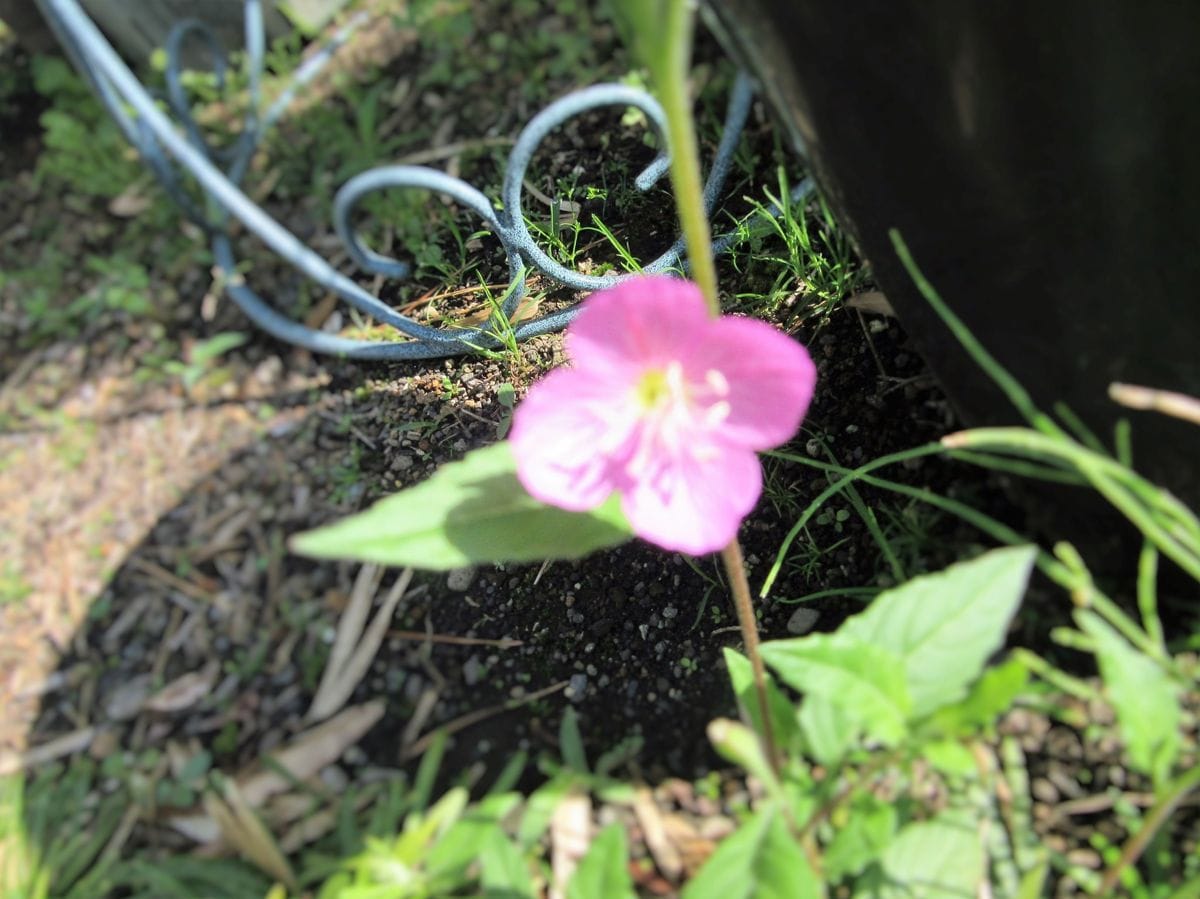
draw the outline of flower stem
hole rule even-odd
[[[1111,894],[1118,884],[1122,870],[1136,863],[1155,835],[1189,793],[1200,787],[1200,768],[1194,768],[1167,786],[1165,793],[1146,816],[1139,831],[1128,840],[1116,862],[1112,864],[1104,874],[1097,895],[1105,896]]]
[[[695,0],[666,0],[664,14],[664,58],[651,68],[656,77],[658,98],[666,116],[671,180],[693,280],[699,287],[714,317],[720,315],[716,273],[713,257],[709,222],[704,207],[698,148],[688,82],[691,54]]]
[[[767,756],[773,769],[778,773],[780,761],[773,730],[767,693],[765,671],[759,647],[759,637],[756,618],[739,542],[736,538],[720,552],[728,578],[741,629],[746,654],[751,663],[762,726],[762,735]]]

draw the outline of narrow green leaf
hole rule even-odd
[[[321,558],[340,558],[433,570],[447,570],[472,564],[499,562],[524,562],[551,559],[574,559],[630,540],[632,533],[620,510],[617,496],[591,512],[571,512],[545,505],[531,498],[517,479],[510,445],[500,443],[469,453],[463,460],[443,466],[430,479],[382,500],[366,510],[332,524],[291,537],[290,548],[298,554]]]
[[[749,718],[758,734],[763,734],[760,705],[754,681],[752,664],[749,659],[727,646],[723,652],[732,686],[740,707]],[[767,703],[776,745],[782,749],[793,747],[798,736],[798,729],[795,706],[778,688],[768,672],[766,679]]]
[[[685,885],[681,895],[683,899],[812,899],[824,896],[824,889],[809,865],[804,853],[788,831],[775,805],[767,805],[724,840],[692,880]]]
[[[905,684],[905,672],[902,660],[888,649],[847,636],[840,631],[835,634],[822,634],[765,643],[761,648],[764,660],[784,682],[804,693],[836,701],[841,709],[860,722],[871,735],[886,743],[896,743],[906,732],[905,724],[911,705]]]
[[[528,865],[522,853],[505,834],[499,826],[488,829],[479,847],[480,876],[485,895],[514,899],[521,897],[531,897],[535,895]]]
[[[1003,644],[1007,627],[1023,596],[1036,553],[1034,546],[995,549],[969,562],[955,564],[938,573],[922,576],[879,595],[864,612],[847,620],[837,632],[889,650],[901,658],[912,704],[912,718],[920,718],[965,695],[969,684],[980,675],[988,658]]]
[[[1024,873],[1021,879],[1015,899],[1041,899],[1045,894],[1045,887],[1050,868],[1050,864],[1048,858],[1040,861],[1035,867]],[[1200,887],[1200,880],[1196,884]]]
[[[578,724],[578,715],[572,707],[568,706],[564,711],[560,722],[559,737],[560,750],[564,764],[578,773],[586,775],[589,771],[581,733]]]
[[[1139,652],[1098,615],[1089,610],[1078,610],[1075,617],[1081,629],[1092,638],[1102,678],[1109,698],[1113,705],[1132,767],[1151,776],[1157,786],[1167,781],[1180,747],[1179,687],[1154,660]]]
[[[566,892],[567,899],[627,899],[636,896],[628,869],[628,850],[624,828],[618,824],[610,824],[596,836],[568,884]]]
[[[719,755],[743,768],[748,774],[762,781],[768,790],[778,790],[778,781],[763,747],[762,739],[756,732],[739,721],[723,718],[718,718],[711,721],[707,728],[707,735]]]
[[[910,824],[902,828],[880,857],[881,875],[867,891],[855,892],[856,899],[911,899],[918,896],[922,899],[976,899],[984,875],[985,859],[981,840],[970,817],[960,812],[945,812],[932,819]]]

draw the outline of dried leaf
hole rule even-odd
[[[130,678],[121,683],[107,698],[104,705],[104,713],[111,721],[123,721],[131,719],[139,714],[149,693],[152,679],[150,674],[144,673]]]
[[[145,185],[141,183],[134,183],[125,188],[121,193],[111,200],[108,206],[108,212],[114,216],[121,218],[134,218],[145,212],[153,203],[153,198],[148,194],[143,192]]]
[[[1200,399],[1181,393],[1134,385],[1115,382],[1109,385],[1108,395],[1113,401],[1126,407],[1138,410],[1153,410],[1195,424],[1200,424]]]
[[[644,840],[660,872],[670,881],[677,882],[683,868],[683,862],[679,852],[668,838],[662,818],[653,797],[646,788],[640,788],[636,794],[633,806],[636,817],[643,832]]]
[[[203,669],[185,674],[168,684],[144,702],[143,709],[165,713],[187,710],[210,694],[220,670],[220,662],[214,658]]]
[[[282,749],[272,754],[274,764],[288,771],[295,780],[304,780],[340,757],[346,748],[356,743],[382,717],[385,706],[381,699],[349,708],[318,726],[306,731]],[[267,798],[288,788],[293,781],[269,769],[239,781],[241,793],[251,807],[259,807]]]
[[[665,834],[678,851],[684,868],[688,875],[694,875],[717,847],[714,840],[701,835],[692,821],[680,815],[666,812],[662,817]]]
[[[199,844],[209,846],[218,844],[221,838],[221,831],[216,820],[207,814],[199,813],[170,815],[165,821],[172,829]]]
[[[274,839],[250,806],[233,781],[225,781],[222,798],[211,792],[204,795],[204,806],[209,815],[217,824],[223,842],[273,878],[295,889],[295,878],[287,861]]]
[[[308,720],[321,720],[334,713],[345,704],[369,668],[385,635],[398,603],[405,593],[413,575],[412,568],[405,568],[383,601],[381,607],[364,632],[364,623],[379,582],[374,565],[365,565],[356,581],[349,604],[341,618],[331,655],[316,694],[307,715]]]
[[[5,776],[42,765],[61,757],[86,750],[96,734],[96,727],[87,727],[64,735],[39,746],[29,749],[22,753],[0,752],[0,776]]]
[[[564,899],[567,886],[580,861],[586,854],[591,842],[591,803],[588,795],[571,793],[559,802],[552,815],[549,829],[551,842],[551,864],[553,875],[553,883],[549,894],[551,899]]]
[[[861,312],[892,317],[896,317],[890,302],[882,292],[875,290],[860,293],[846,299],[846,305]]]

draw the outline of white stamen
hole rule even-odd
[[[708,369],[705,374],[705,380],[709,387],[719,396],[724,397],[729,395],[730,391],[730,386],[726,378],[723,373],[716,369]]]
[[[731,407],[729,402],[722,400],[710,405],[704,414],[705,427],[714,428],[721,424],[731,414]]]

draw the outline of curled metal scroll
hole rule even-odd
[[[211,147],[193,118],[181,78],[181,51],[186,40],[199,39],[210,56],[218,86],[223,84],[229,62],[217,38],[203,23],[189,19],[176,24],[167,40],[166,105],[176,122],[169,118],[116,53],[75,0],[36,0],[76,68],[86,77],[108,111],[183,214],[207,233],[227,294],[256,325],[277,338],[313,351],[360,359],[394,360],[435,358],[499,348],[498,338],[487,328],[442,329],[422,325],[390,307],[331,266],[245,195],[239,186],[263,134],[279,119],[299,89],[311,80],[366,17],[356,17],[334,35],[330,42],[296,71],[288,88],[263,112],[260,87],[266,49],[261,0],[244,0],[245,45],[250,99],[239,136],[229,147]],[[573,92],[539,112],[520,133],[510,153],[503,180],[501,209],[474,187],[439,170],[422,166],[384,165],[352,177],[335,195],[333,227],[360,269],[395,279],[409,275],[410,265],[367,248],[350,224],[354,212],[365,196],[381,190],[418,189],[444,194],[479,216],[504,249],[511,281],[500,308],[511,320],[524,294],[527,265],[571,288],[588,292],[614,283],[627,275],[593,276],[568,269],[539,247],[522,217],[523,183],[529,164],[546,135],[573,117],[600,107],[632,107],[641,111],[665,147],[665,115],[649,93],[622,85],[601,84]],[[278,312],[240,277],[228,225],[233,217],[307,278],[335,294],[354,308],[399,331],[407,340],[367,340],[342,337],[302,325]],[[721,140],[704,188],[704,207],[711,218],[754,96],[750,78],[739,74],[730,97]],[[563,328],[578,310],[573,307],[513,326],[517,341]],[[657,272],[684,266],[682,237],[642,271]],[[668,158],[661,153],[634,181],[638,190],[648,190],[668,170]],[[793,190],[793,201],[811,193],[814,185],[806,178]],[[724,235],[715,242],[719,252],[734,242],[735,235]],[[198,198],[189,193],[188,183],[200,189]]]

